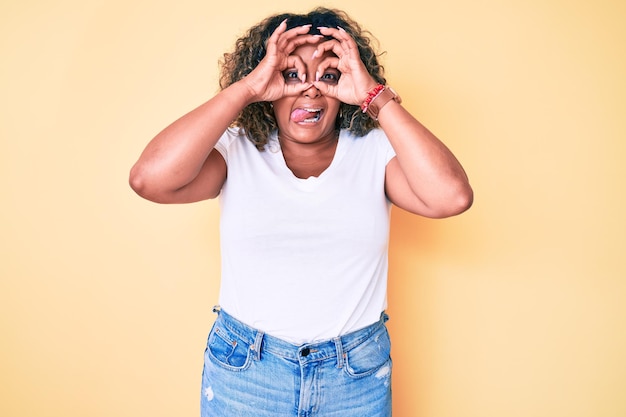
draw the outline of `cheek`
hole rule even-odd
[[[288,121],[290,117],[290,107],[284,103],[278,102],[273,102],[273,110],[274,116],[276,120],[279,125],[284,123]]]
[[[329,116],[334,119],[335,118],[338,116],[339,111],[340,107],[340,103],[336,103],[327,107],[327,111]]]

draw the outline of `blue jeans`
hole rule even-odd
[[[237,320],[223,311],[219,311],[218,316],[209,335],[205,355],[202,382],[201,417],[357,417],[391,417],[391,374],[390,341],[386,327],[387,315],[383,313],[379,321],[363,329],[326,341],[298,346],[256,330]]]

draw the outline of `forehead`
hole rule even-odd
[[[297,55],[302,58],[305,62],[311,60],[312,60],[312,56],[317,47],[327,40],[323,39],[317,43],[309,44],[305,44],[298,47],[292,52],[292,55]],[[328,57],[336,57],[337,55],[331,50],[323,52],[323,54],[315,58],[316,62],[322,60]]]

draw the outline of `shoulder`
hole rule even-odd
[[[223,156],[226,161],[228,161],[228,156],[240,152],[248,152],[254,150],[258,152],[255,145],[248,138],[244,129],[237,127],[229,127],[222,135],[215,146],[215,149]]]
[[[235,142],[240,138],[245,137],[245,133],[242,128],[234,127],[229,127],[222,135],[218,141],[215,147],[220,153],[227,152],[231,145]]]
[[[371,130],[363,136],[358,136],[347,130],[341,130],[341,137],[353,148],[358,147],[362,149],[366,152],[371,152],[383,156],[387,163],[395,154],[387,136],[383,130],[379,128],[376,128]]]
[[[351,142],[357,143],[361,142],[370,146],[375,145],[384,145],[390,143],[386,135],[382,129],[378,128],[374,128],[362,136],[358,136],[346,129],[341,130],[341,136],[347,138]]]

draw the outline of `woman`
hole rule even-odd
[[[391,365],[386,320],[387,250],[390,204],[424,217],[439,218],[460,214],[472,204],[472,191],[462,167],[447,147],[402,107],[400,98],[388,86],[366,32],[343,12],[320,8],[305,15],[283,14],[265,19],[237,41],[235,51],[224,56],[220,93],[164,129],[148,145],[131,171],[130,184],[140,196],[159,203],[188,203],[220,196],[222,277],[217,318],[209,336],[206,352],[201,403],[203,416],[391,416]]]

